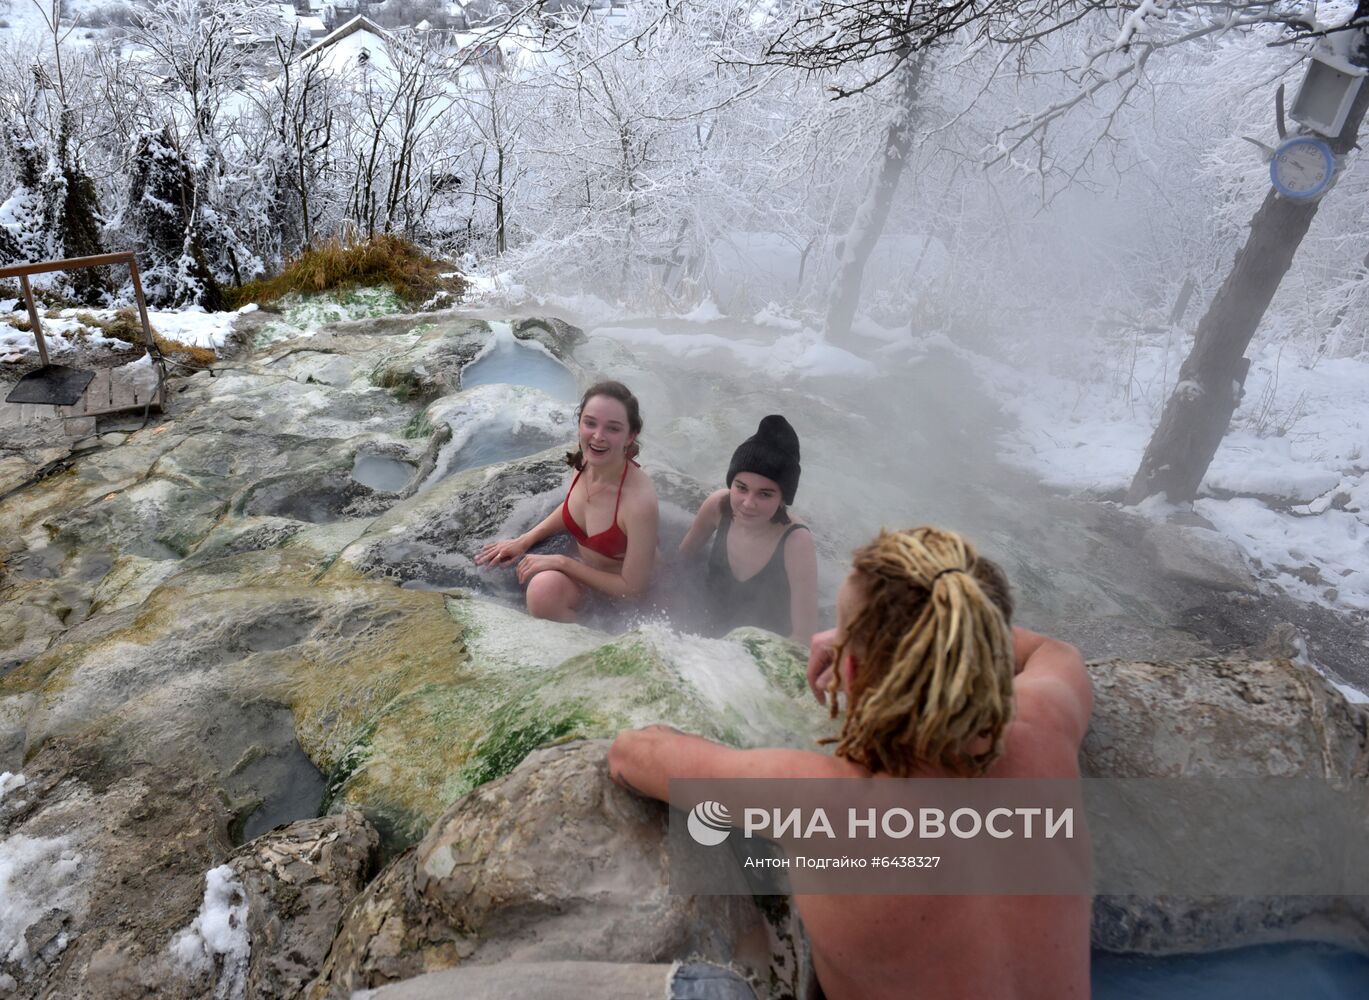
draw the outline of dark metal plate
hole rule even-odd
[[[61,406],[71,406],[79,400],[94,377],[94,372],[55,364],[48,364],[22,377],[6,398],[6,402]]]

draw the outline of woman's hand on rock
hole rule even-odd
[[[500,566],[515,562],[526,554],[528,547],[520,535],[519,538],[494,542],[483,547],[473,559],[477,566]]]
[[[525,586],[529,580],[538,573],[553,570],[562,570],[566,557],[554,554],[525,555],[518,564],[517,571],[518,582]]]

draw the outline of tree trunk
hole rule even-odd
[[[504,254],[507,250],[504,193],[504,152],[501,146],[497,152],[495,198],[496,251],[498,255]]]
[[[892,99],[896,107],[895,113],[886,130],[882,157],[865,198],[857,209],[842,245],[840,261],[830,289],[825,331],[828,342],[841,343],[849,340],[852,324],[859,301],[864,269],[886,224],[911,146],[913,119],[925,54],[918,52],[906,56],[895,77]]]
[[[1171,503],[1192,502],[1234,414],[1250,362],[1243,355],[1318,210],[1319,200],[1298,201],[1282,197],[1272,187],[1253,219],[1248,240],[1196,330],[1194,346],[1180,369],[1179,381],[1167,402],[1126,498],[1130,505],[1163,493]],[[1354,147],[1369,100],[1369,85],[1363,85],[1342,131],[1330,144],[1339,157]]]

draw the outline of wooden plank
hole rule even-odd
[[[111,265],[131,262],[134,256],[132,252],[125,251],[114,253],[59,260],[18,264],[0,268],[0,279],[24,276],[85,267]]]
[[[150,325],[147,306],[141,282],[139,269],[134,255],[130,252],[128,263],[141,323],[144,333],[146,347],[150,353],[156,356],[156,347],[153,334]]]
[[[105,369],[98,372],[80,401],[71,407],[56,408],[62,418],[75,418],[141,410],[148,406],[151,395],[151,409],[161,410],[162,396],[156,389],[143,389],[138,386],[131,373],[125,373],[123,377],[115,377],[117,369]]]
[[[20,282],[30,318],[32,330],[36,340],[42,366],[47,366],[50,362],[41,330],[41,326],[30,284],[26,275],[20,275]]]

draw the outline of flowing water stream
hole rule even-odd
[[[461,383],[463,390],[483,385],[508,384],[535,388],[562,402],[575,403],[579,395],[575,376],[537,342],[525,343],[514,337],[511,322],[496,320],[489,324],[494,333],[493,342],[488,350],[462,370]]]

